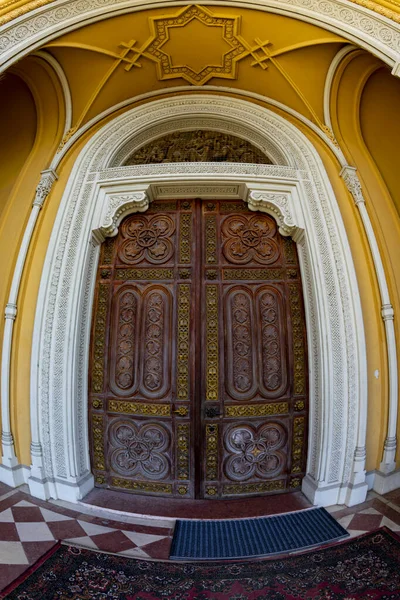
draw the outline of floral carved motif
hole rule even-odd
[[[151,479],[160,479],[165,477],[169,471],[169,461],[163,452],[170,446],[170,437],[168,432],[161,424],[146,424],[142,426],[136,426],[132,421],[117,421],[111,428],[110,440],[115,449],[111,456],[111,464],[113,469],[123,475],[133,476],[138,474]]]
[[[279,319],[277,302],[275,297],[272,293],[266,292],[261,295],[259,302],[259,306],[262,326],[262,363],[263,381],[265,388],[269,391],[274,391],[280,386],[282,381],[281,372],[281,358],[279,334]]]
[[[163,298],[159,292],[154,292],[149,295],[146,307],[145,338],[144,363],[144,385],[147,390],[154,392],[161,389],[163,382],[163,346],[164,312],[165,308]]]
[[[136,264],[145,259],[150,262],[156,264],[160,264],[168,261],[172,256],[174,252],[174,248],[173,244],[169,238],[175,231],[175,225],[173,220],[167,216],[155,216],[150,218],[142,216],[136,216],[124,223],[123,234],[126,239],[122,245],[119,254],[120,259],[125,263]]]
[[[258,215],[250,217],[242,215],[235,215],[226,219],[223,224],[222,229],[223,237],[228,238],[223,246],[223,253],[227,261],[238,264],[246,264],[255,261],[264,264],[270,264],[276,261],[279,255],[279,249],[276,242],[272,237],[275,232],[275,230],[272,220],[266,217]]]
[[[134,383],[134,368],[136,337],[137,307],[137,299],[134,293],[130,292],[125,292],[120,299],[119,304],[117,343],[117,349],[115,375],[115,382],[118,388],[122,390],[129,390]]]
[[[284,454],[278,451],[285,445],[287,437],[286,433],[280,424],[271,422],[257,429],[247,425],[241,425],[230,429],[225,436],[225,445],[230,455],[225,464],[225,470],[227,477],[234,480],[243,481],[255,476],[262,478],[275,476],[281,472],[284,465]]]
[[[232,301],[232,329],[233,347],[232,351],[233,355],[233,378],[235,388],[241,393],[248,392],[253,384],[252,364],[253,360],[251,332],[251,302],[247,294],[239,292],[234,295]]]

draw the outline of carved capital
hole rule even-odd
[[[384,304],[381,309],[381,313],[383,320],[383,321],[394,320],[394,310],[391,304]]]
[[[117,235],[119,224],[126,215],[138,212],[143,212],[147,210],[149,206],[149,199],[145,191],[138,191],[138,192],[115,194],[108,196],[106,212],[100,228],[100,232],[104,237],[112,237]]]
[[[5,319],[9,319],[13,321],[15,320],[17,313],[17,305],[12,303],[8,303],[6,306],[5,311]]]
[[[251,191],[248,197],[247,202],[250,210],[265,212],[274,217],[278,225],[280,233],[284,236],[290,236],[297,230],[290,209],[289,198],[288,194],[270,193],[263,191]]]
[[[53,183],[58,179],[56,172],[52,169],[48,169],[41,172],[41,178],[37,187],[34,201],[32,206],[37,206],[41,208],[52,187]]]
[[[343,179],[349,192],[350,192],[353,197],[355,204],[366,203],[362,191],[361,184],[358,177],[356,168],[347,165],[341,169],[340,175]]]

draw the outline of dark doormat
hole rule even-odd
[[[349,535],[345,529],[323,508],[315,508],[297,512],[258,518],[207,521],[185,520],[178,520],[175,527],[174,535],[171,547],[170,558],[174,560],[198,560],[237,559],[255,557],[261,557],[304,549],[341,539]]]
[[[326,548],[291,556],[287,558],[220,563],[183,563],[140,560],[111,555],[65,545],[57,548],[21,583],[21,578],[15,582],[14,589],[8,588],[8,600],[76,600],[80,599],[143,600],[301,600],[305,599],[332,600],[400,600],[400,542],[398,537],[385,528]]]

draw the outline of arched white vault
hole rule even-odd
[[[297,243],[303,283],[309,348],[310,417],[307,474],[303,482],[303,491],[315,503],[326,505],[337,503],[355,504],[364,500],[367,489],[365,478],[365,446],[367,401],[365,340],[358,286],[345,230],[334,194],[321,160],[311,143],[295,126],[267,109],[246,101],[221,96],[188,94],[174,99],[157,100],[131,110],[109,122],[86,144],[75,165],[62,199],[47,252],[39,294],[35,321],[31,381],[32,465],[29,483],[33,495],[75,500],[82,498],[93,486],[88,449],[88,397],[87,382],[91,313],[100,242],[108,235],[115,235],[123,216],[145,210],[153,199],[163,197],[242,198],[253,209],[267,212],[275,218],[283,235],[292,235]],[[233,133],[248,140],[266,152],[276,164],[270,165],[184,163],[119,167],[129,152],[160,135],[173,131],[204,128]]]

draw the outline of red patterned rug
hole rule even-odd
[[[375,532],[322,549],[280,559],[217,563],[183,563],[137,560],[59,544],[24,575],[24,580],[19,579],[3,593],[8,599],[31,600],[76,600],[81,599],[110,600],[259,600],[300,600],[304,599],[325,600],[400,600],[400,539],[385,527]]]

